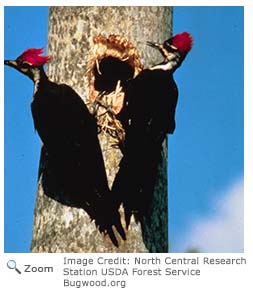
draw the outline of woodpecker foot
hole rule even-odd
[[[97,116],[98,118],[106,114],[106,113],[110,113],[111,115],[115,115],[114,111],[113,110],[111,105],[105,106],[107,105],[105,105],[100,102],[98,102],[100,106],[104,108],[105,110],[106,111],[102,113]]]
[[[102,106],[101,105],[101,101],[102,97],[106,94],[106,91],[103,91],[99,92],[99,93],[96,98],[92,105],[92,111],[93,115],[96,114],[98,105]]]

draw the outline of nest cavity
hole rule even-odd
[[[117,116],[121,111],[124,105],[125,91],[129,79],[133,78],[143,69],[137,49],[125,37],[116,35],[111,35],[107,37],[99,35],[93,38],[93,45],[91,49],[88,69],[89,91],[89,101],[91,104],[92,111],[97,118],[97,123],[100,129],[108,133],[119,142],[123,141],[125,133],[122,124],[117,118]]]

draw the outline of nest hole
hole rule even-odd
[[[119,80],[121,81],[121,86],[125,87],[124,86],[125,82],[130,79],[133,78],[134,74],[134,68],[126,61],[121,60],[115,57],[109,56],[103,58],[97,62],[94,66],[93,71],[95,77],[94,84],[95,90],[100,91],[105,91],[106,93],[110,93],[114,91],[116,87]]]
[[[89,93],[88,97],[91,108],[91,111],[97,119],[97,126],[103,131],[109,134],[114,138],[116,143],[121,143],[124,139],[125,133],[120,116],[122,113],[125,103],[125,92],[128,80],[133,78],[143,69],[137,49],[133,46],[131,42],[123,36],[115,35],[112,34],[107,37],[102,35],[94,36],[88,60],[88,71]]]

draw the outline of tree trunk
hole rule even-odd
[[[157,51],[147,48],[146,41],[163,41],[171,35],[172,8],[168,7],[50,7],[49,14],[48,52],[53,58],[48,67],[48,75],[51,80],[58,83],[65,83],[69,85],[87,102],[87,91],[88,85],[87,66],[90,50],[94,37],[100,34],[107,36],[111,34],[122,35],[132,42],[138,50],[141,60],[145,67],[159,62],[161,57]],[[47,167],[47,153],[42,149],[38,182],[38,189],[34,220],[33,234],[31,252],[168,252],[168,212],[167,181],[167,144],[165,140],[163,147],[152,209],[152,214],[149,220],[141,224],[132,219],[129,228],[126,232],[127,241],[123,241],[116,233],[119,243],[119,247],[115,247],[107,235],[101,234],[84,210],[66,206],[56,200],[60,193],[55,193],[55,197],[48,198],[45,194],[41,182],[41,175],[46,171],[50,171]],[[102,132],[99,137],[104,158],[110,188],[116,175],[121,157],[121,151],[111,146],[112,142],[111,137]]]

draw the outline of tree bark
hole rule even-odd
[[[52,56],[52,60],[48,66],[47,72],[50,79],[55,82],[69,84],[86,102],[88,85],[87,70],[87,62],[93,38],[99,34],[106,35],[115,34],[122,35],[132,42],[139,52],[141,60],[145,67],[158,63],[161,59],[160,53],[146,47],[146,40],[163,42],[171,35],[172,7],[50,7],[49,12],[48,54]],[[152,209],[153,212],[149,220],[141,224],[131,219],[130,227],[126,232],[127,240],[123,241],[118,234],[119,248],[115,247],[108,236],[101,234],[84,210],[66,206],[45,195],[41,182],[41,175],[47,170],[46,153],[42,150],[38,183],[37,198],[34,217],[33,235],[31,248],[31,252],[168,252],[168,206],[167,183],[167,144],[165,140],[163,147]],[[103,133],[99,137],[104,158],[110,188],[116,175],[121,157],[121,151],[111,146],[111,137]],[[56,198],[59,193],[54,193]]]

